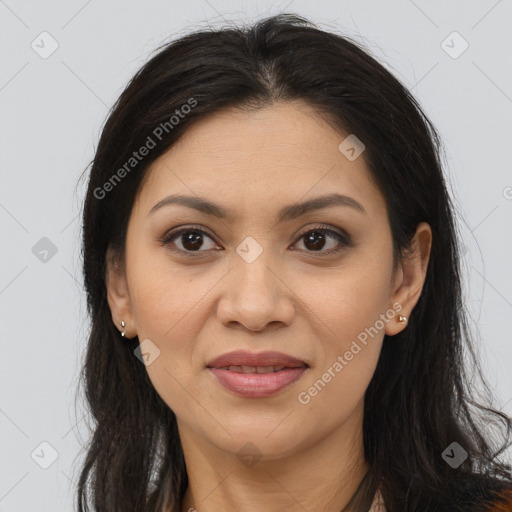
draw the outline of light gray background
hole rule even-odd
[[[309,17],[323,28],[337,30],[362,42],[415,94],[442,135],[448,154],[446,173],[458,211],[466,257],[467,302],[474,326],[480,327],[479,347],[482,365],[496,399],[496,406],[512,415],[512,271],[510,266],[512,250],[512,143],[511,0],[486,1],[396,0],[392,2],[332,0],[313,5],[311,1],[237,1],[230,0],[150,1],[34,1],[0,0],[0,177],[0,307],[2,338],[0,420],[0,511],[73,511],[77,462],[81,462],[80,441],[88,440],[83,403],[75,413],[74,402],[78,371],[86,341],[85,297],[81,282],[79,213],[85,187],[75,187],[81,172],[92,158],[105,115],[128,81],[157,45],[170,38],[207,25],[220,25],[226,20],[253,20],[285,10]],[[58,43],[58,49],[45,60],[31,48],[31,43],[42,45],[40,34],[46,30]],[[42,262],[31,249],[45,236],[58,248]],[[51,449],[41,443],[48,442],[59,455],[50,467],[42,469],[38,463],[51,462]],[[456,30],[470,46],[455,59],[464,42],[451,34]]]

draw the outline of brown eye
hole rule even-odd
[[[212,238],[203,230],[189,227],[170,234],[164,237],[161,241],[163,245],[174,245],[178,248],[170,248],[174,251],[184,253],[204,252],[205,242],[205,237],[214,243],[210,248],[216,247],[216,245]]]
[[[308,252],[317,252],[329,254],[340,251],[343,247],[351,245],[350,239],[348,235],[344,235],[328,228],[318,227],[307,231],[300,236],[300,238],[305,240],[303,242],[304,246]],[[328,242],[329,238],[338,242],[333,244]],[[323,250],[327,245],[331,245],[327,250]]]

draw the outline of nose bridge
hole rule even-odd
[[[235,279],[237,284],[235,289],[239,291],[243,291],[244,295],[248,293],[248,300],[253,294],[252,301],[260,298],[266,301],[275,302],[274,295],[278,292],[278,287],[275,282],[276,277],[272,268],[276,264],[272,257],[272,251],[268,236],[264,241],[260,236],[260,243],[253,236],[248,236],[236,247],[236,255],[234,258],[234,265]]]
[[[219,314],[223,323],[235,321],[244,325],[253,330],[258,330],[272,322],[290,323],[294,311],[292,303],[287,295],[287,287],[283,285],[279,276],[278,265],[273,256],[270,240],[267,236],[261,244],[254,237],[246,237],[236,248],[236,254],[234,254],[230,280],[219,308]]]

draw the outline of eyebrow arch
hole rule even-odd
[[[367,216],[367,213],[362,205],[352,197],[336,193],[333,194],[322,196],[300,203],[289,205],[280,210],[278,214],[278,222],[282,222],[292,220],[312,211],[332,206],[343,206],[350,207]],[[171,195],[166,197],[153,206],[148,215],[150,215],[163,206],[174,204],[179,204],[222,219],[231,220],[232,218],[228,211],[222,207],[202,198],[198,197],[182,195]]]

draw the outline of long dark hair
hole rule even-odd
[[[511,419],[492,408],[492,397],[482,375],[472,343],[461,292],[460,250],[453,208],[442,173],[443,149],[438,133],[410,92],[354,40],[324,31],[295,14],[282,14],[261,20],[253,26],[198,30],[155,49],[156,54],[134,75],[107,117],[92,164],[83,211],[83,269],[91,327],[81,380],[95,424],[79,479],[77,501],[79,511],[115,512],[164,510],[179,512],[188,479],[175,416],[153,388],[143,364],[133,355],[139,339],[123,340],[114,324],[106,297],[105,273],[107,247],[118,261],[123,263],[127,222],[150,163],[167,151],[194,122],[227,107],[259,109],[279,101],[304,100],[342,133],[353,133],[366,144],[363,156],[386,201],[396,262],[409,246],[418,222],[428,222],[433,232],[433,244],[424,287],[406,328],[391,338],[385,336],[377,368],[365,394],[364,421],[364,451],[370,468],[350,502],[351,510],[366,512],[379,484],[388,512],[434,511],[440,504],[453,501],[457,489],[475,475],[486,485],[499,482],[512,486],[511,467],[498,457],[510,445]],[[467,353],[484,385],[486,406],[475,400],[463,362]],[[467,459],[455,470],[442,454],[454,441],[468,453]],[[506,427],[506,434],[497,436],[504,443],[499,446],[484,429],[483,424]],[[130,157],[151,139],[154,145],[147,155],[135,163]]]

